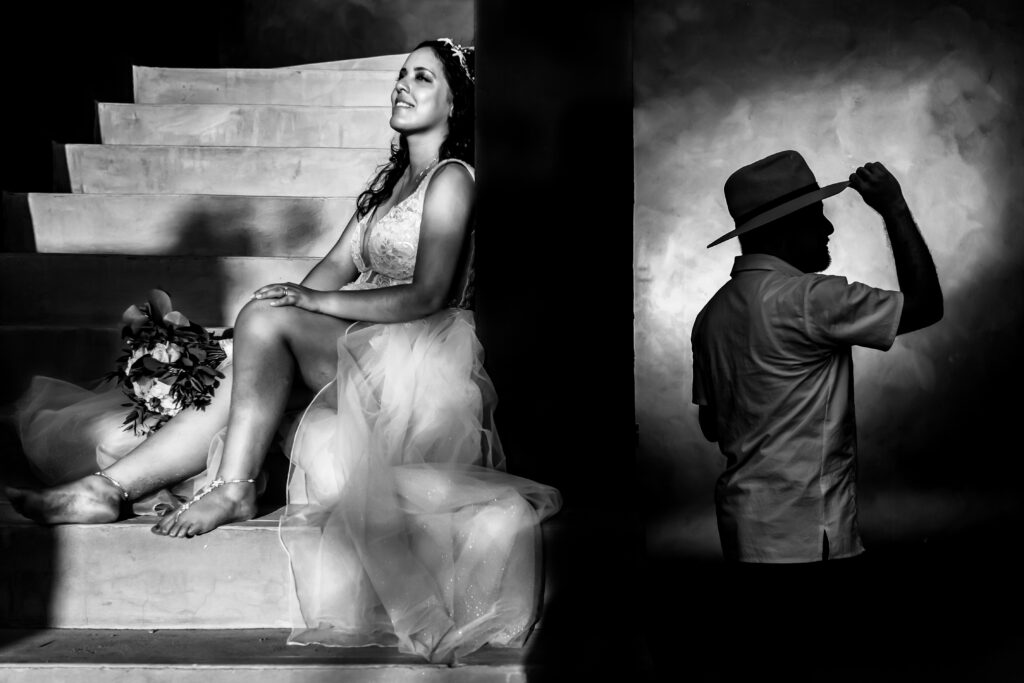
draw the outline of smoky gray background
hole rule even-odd
[[[702,439],[691,399],[692,361],[689,337],[696,314],[726,279],[739,246],[735,240],[709,250],[704,246],[732,228],[722,190],[726,177],[739,167],[784,148],[804,154],[821,184],[844,180],[859,164],[879,160],[896,175],[935,260],[946,301],[945,319],[935,327],[898,337],[890,352],[854,349],[860,461],[860,523],[867,542],[919,543],[1021,513],[1015,483],[1023,470],[1015,453],[1022,373],[1016,352],[1021,343],[1024,161],[1022,157],[1021,16],[1011,2],[820,2],[816,1],[686,2],[636,0],[634,46],[636,202],[634,224],[636,392],[641,488],[645,492],[648,548],[652,554],[719,556],[712,497],[714,482],[725,463],[716,446]],[[831,273],[886,289],[899,288],[881,219],[850,189],[824,203],[833,225]]]
[[[219,44],[221,61],[225,66],[268,67],[408,52],[421,41],[438,37],[449,37],[459,44],[472,45],[474,41],[474,4],[473,0],[324,0],[222,0],[218,5],[222,38]]]

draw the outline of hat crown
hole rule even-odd
[[[729,213],[738,224],[789,197],[819,189],[815,176],[802,156],[797,151],[787,150],[772,155],[743,167],[733,173],[726,181],[724,190]]]

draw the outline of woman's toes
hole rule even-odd
[[[153,528],[153,532],[162,535],[168,535],[168,532],[174,522],[175,512],[169,511],[163,515]]]

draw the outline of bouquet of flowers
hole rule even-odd
[[[217,368],[228,356],[231,333],[230,329],[218,335],[189,320],[181,313],[172,309],[170,297],[164,290],[155,289],[150,291],[147,303],[140,306],[132,305],[124,312],[122,336],[125,354],[117,359],[117,369],[107,374],[107,378],[117,380],[130,402],[123,405],[131,409],[124,421],[124,430],[132,429],[135,434],[147,435],[156,431],[168,420],[185,408],[192,407],[202,410],[209,404],[224,375]]]

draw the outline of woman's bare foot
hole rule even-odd
[[[191,537],[209,532],[225,524],[249,520],[256,515],[256,487],[251,483],[228,482],[216,487],[190,504],[186,510],[177,509],[167,512],[151,530],[154,534],[176,537]]]
[[[89,523],[106,523],[116,521],[119,517],[123,499],[120,490],[114,484],[100,476],[91,475],[67,484],[40,490],[34,490],[5,487],[5,493],[16,510],[22,515],[37,522],[46,524]]]

